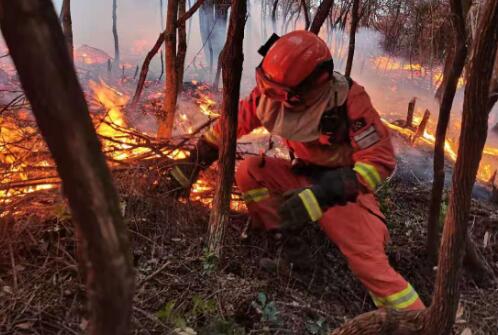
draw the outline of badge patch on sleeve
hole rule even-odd
[[[360,149],[365,149],[375,144],[380,141],[380,137],[374,126],[372,125],[362,132],[353,137]]]
[[[365,127],[367,124],[365,118],[358,118],[360,119],[352,120],[351,127],[352,131],[353,129],[353,132],[357,132],[358,131]]]

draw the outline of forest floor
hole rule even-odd
[[[136,179],[126,174],[116,174],[115,179],[119,190],[130,235],[136,273],[136,290],[133,306],[133,334],[323,334],[347,320],[374,307],[366,291],[353,276],[340,253],[317,227],[310,226],[302,236],[313,257],[311,268],[304,271],[281,266],[273,272],[264,271],[259,265],[263,257],[279,258],[281,248],[271,235],[256,231],[245,232],[247,217],[246,212],[234,212],[227,230],[222,259],[218,260],[204,251],[209,208],[197,202],[182,203],[155,192],[138,193],[131,184]],[[10,217],[2,217],[0,224],[0,334],[80,334],[88,325],[85,289],[78,271],[74,227],[62,198],[56,190],[26,196],[24,209]],[[401,159],[397,173],[378,193],[381,206],[386,215],[392,241],[387,250],[391,262],[417,289],[425,303],[429,304],[436,270],[427,262],[424,252],[426,215],[430,196],[430,183],[423,182],[410,171],[411,165]],[[498,288],[479,289],[466,273],[461,283],[462,294],[454,333],[479,334],[498,334]],[[498,276],[498,209],[482,201],[473,201],[471,220],[472,235],[482,253]]]

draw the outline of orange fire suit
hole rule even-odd
[[[353,81],[346,101],[348,129],[348,140],[342,143],[332,143],[324,136],[315,142],[303,143],[287,140],[287,145],[296,156],[307,163],[330,168],[345,167],[353,167],[363,190],[358,196],[356,202],[331,207],[325,210],[319,224],[330,240],[336,244],[347,259],[350,268],[368,290],[376,306],[405,310],[413,310],[425,308],[414,288],[397,272],[390,266],[384,247],[389,238],[383,215],[372,192],[390,175],[395,167],[395,159],[388,131],[381,121],[368,96],[363,87]],[[291,163],[285,159],[267,158],[263,167],[258,157],[249,157],[239,164],[236,174],[236,182],[242,192],[251,216],[269,230],[279,227],[278,209],[283,199],[282,195],[287,191],[309,186],[312,182],[308,177],[291,172]],[[238,137],[247,134],[261,125],[256,113],[260,93],[256,87],[249,96],[240,102],[239,111]],[[205,139],[214,144],[219,144],[221,130],[219,121],[204,135]]]

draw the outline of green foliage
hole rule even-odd
[[[193,295],[191,302],[191,308],[186,312],[179,311],[176,300],[173,300],[166,303],[163,308],[156,313],[158,318],[169,323],[174,326],[177,333],[189,333],[189,326],[197,323],[200,318],[207,318],[213,315],[217,311],[215,299],[205,299],[199,295]]]
[[[235,321],[231,320],[224,320],[219,318],[215,318],[205,327],[199,331],[199,335],[245,335],[246,333],[243,327],[239,326]]]
[[[448,207],[448,199],[446,196],[441,203],[441,205],[439,217],[439,222],[438,220],[440,231],[443,228],[446,215]]]
[[[218,263],[218,259],[216,255],[212,252],[211,252],[206,248],[203,253],[202,257],[201,258],[203,273],[205,274],[209,274],[215,271]]]
[[[330,330],[328,325],[325,319],[321,318],[317,319],[319,320],[308,320],[305,325],[305,327],[308,333],[314,335],[325,335],[329,334]]]
[[[281,323],[279,319],[279,313],[276,307],[275,302],[269,300],[267,296],[263,291],[258,294],[257,300],[252,302],[251,306],[252,305],[261,316],[261,322],[269,322],[275,324],[279,324]]]

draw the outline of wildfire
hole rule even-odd
[[[491,178],[494,171],[493,165],[485,160],[482,160],[477,176],[478,180],[484,182],[488,182]],[[457,143],[455,143],[450,140],[446,139],[444,144],[444,148],[445,154],[452,162],[455,162],[457,158]],[[413,130],[399,126],[388,121],[384,119],[381,120],[391,129],[409,138],[412,138],[414,134]],[[420,138],[423,142],[433,147],[436,141],[435,135],[431,131],[426,129]],[[491,147],[486,145],[483,152],[484,155],[491,156],[491,158],[498,158],[498,148]],[[414,117],[415,124],[422,119],[419,117]]]
[[[372,63],[378,68],[387,71],[398,71],[403,76],[413,76],[417,77],[424,78],[429,74],[433,85],[438,86],[442,81],[444,76],[443,71],[439,68],[433,68],[432,71],[420,64],[414,63],[404,64],[390,57],[384,56],[380,56],[372,59]],[[464,80],[462,76],[458,81],[457,87],[460,88],[464,86]],[[410,72],[408,74],[404,72]]]

